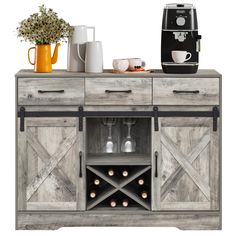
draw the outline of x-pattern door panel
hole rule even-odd
[[[160,130],[157,135],[160,143],[159,146],[159,157],[160,159],[158,168],[160,173],[159,180],[158,192],[160,196],[157,199],[157,209],[162,210],[202,210],[219,209],[219,164],[218,141],[218,132],[212,132],[212,119],[208,118],[161,118],[159,122],[160,126]]]
[[[30,118],[25,120],[25,132],[18,132],[18,140],[20,147],[18,151],[18,165],[23,165],[23,172],[19,171],[18,182],[18,206],[19,210],[78,210],[78,200],[80,185],[79,187],[78,174],[79,163],[80,135],[77,128],[78,120],[75,118],[71,118],[67,119],[63,118]]]

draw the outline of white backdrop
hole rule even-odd
[[[1,2],[1,9],[0,14],[1,20],[0,55],[1,69],[0,84],[1,106],[0,141],[1,145],[0,154],[0,168],[1,192],[0,196],[1,212],[1,236],[7,233],[24,234],[33,234],[29,232],[14,232],[14,212],[15,206],[14,177],[14,118],[15,86],[14,75],[20,68],[32,68],[27,59],[27,50],[32,44],[20,42],[16,37],[15,29],[19,21],[27,17],[32,13],[38,10],[38,6],[44,3],[48,7],[53,8],[58,14],[72,25],[82,24],[96,26],[96,39],[103,41],[104,57],[104,68],[111,68],[112,59],[122,57],[140,57],[146,61],[148,68],[160,68],[160,53],[162,13],[164,5],[171,2],[164,0],[57,0],[46,0],[42,1],[36,0],[6,0]],[[235,56],[236,52],[235,15],[236,2],[232,0],[217,1],[203,0],[187,0],[183,2],[192,3],[197,7],[199,32],[202,36],[202,50],[200,54],[200,68],[214,68],[223,74],[223,199],[223,232],[200,232],[203,235],[230,233],[235,232],[235,194],[236,166],[235,140],[234,136],[236,122],[235,103],[235,84],[236,77],[234,71],[236,64]],[[145,228],[136,230],[123,228],[116,229],[104,228],[64,228],[54,232],[43,232],[47,235],[56,233],[60,235],[67,233],[75,234],[88,233],[107,235],[124,235],[132,233],[152,234],[179,235],[184,233],[176,229],[162,228]],[[59,50],[59,59],[54,68],[66,68],[66,57],[67,45],[63,44]],[[188,234],[198,235],[199,232],[184,232]],[[37,235],[42,233],[37,231],[32,233]]]

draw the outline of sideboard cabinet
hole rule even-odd
[[[114,74],[109,71],[99,74],[74,73],[58,70],[51,73],[34,73],[29,70],[21,70],[16,75],[16,133],[17,137],[16,172],[16,229],[56,229],[69,226],[165,226],[176,227],[180,229],[221,229],[221,75],[213,70],[199,70],[197,74],[186,75],[178,74],[165,74],[155,69],[150,73]]]

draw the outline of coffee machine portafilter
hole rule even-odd
[[[196,11],[195,7],[191,4],[167,4],[164,9],[163,15],[162,28],[161,51],[161,62],[164,73],[196,73],[198,69],[199,58],[200,44],[201,35],[198,34],[198,28]],[[173,51],[186,51],[191,53],[191,58],[187,61],[183,63],[174,63],[171,53]]]

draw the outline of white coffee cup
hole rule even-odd
[[[128,58],[129,64],[129,70],[134,70],[138,68],[144,67],[145,66],[145,62],[140,59],[142,58]]]
[[[183,63],[187,61],[191,58],[192,54],[190,52],[177,50],[172,50],[174,51],[171,51],[172,58],[175,63]]]
[[[115,70],[121,72],[123,72],[127,70],[129,66],[129,62],[128,59],[114,59],[112,64],[113,64],[114,71]]]

